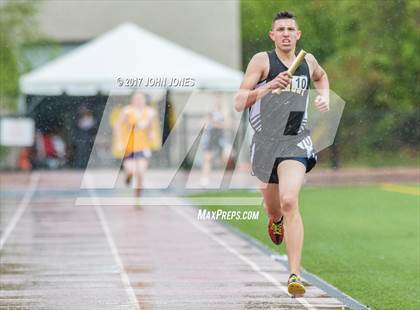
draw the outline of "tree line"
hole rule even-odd
[[[346,105],[336,142],[343,160],[347,161],[356,158],[373,157],[375,151],[377,156],[388,157],[416,158],[420,136],[418,125],[420,117],[419,108],[420,90],[419,86],[420,66],[419,48],[420,44],[420,1],[412,0],[314,0],[248,1],[241,1],[241,24],[244,71],[252,55],[260,51],[273,49],[273,44],[268,35],[274,14],[279,11],[290,11],[295,14],[302,36],[297,46],[313,54],[328,73],[332,90],[345,100]]]

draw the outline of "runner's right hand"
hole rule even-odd
[[[291,78],[286,70],[277,75],[273,80],[268,83],[269,88],[273,90],[278,89],[285,89],[289,84],[291,80]]]

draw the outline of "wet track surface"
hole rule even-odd
[[[343,304],[315,286],[307,283],[307,293],[304,299],[291,299],[285,291],[288,274],[286,268],[246,240],[241,238],[219,223],[212,221],[197,221],[197,210],[191,207],[155,206],[144,206],[137,208],[130,206],[75,206],[76,197],[39,195],[35,186],[31,195],[26,194],[26,198],[19,195],[6,195],[1,201],[0,225],[2,237],[0,252],[0,309],[309,309],[343,309]],[[47,182],[42,175],[36,185]],[[20,217],[16,217],[17,209],[22,211]]]

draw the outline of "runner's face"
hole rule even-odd
[[[272,29],[269,34],[270,37],[274,42],[277,48],[285,52],[288,52],[294,50],[296,45],[296,42],[300,39],[301,33],[298,29],[296,22],[292,19],[282,19],[276,20],[273,24]]]
[[[132,98],[132,104],[138,107],[144,107],[146,103],[146,100],[144,94],[140,93],[136,93]]]

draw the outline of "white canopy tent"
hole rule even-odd
[[[132,23],[125,23],[112,30],[33,71],[22,76],[20,80],[20,88],[22,93],[26,95],[60,95],[64,93],[73,96],[90,96],[100,93],[107,94],[119,90],[117,79],[154,78],[191,78],[195,80],[195,87],[204,89],[225,90],[238,89],[242,77],[242,73],[178,45],[143,29]]]

